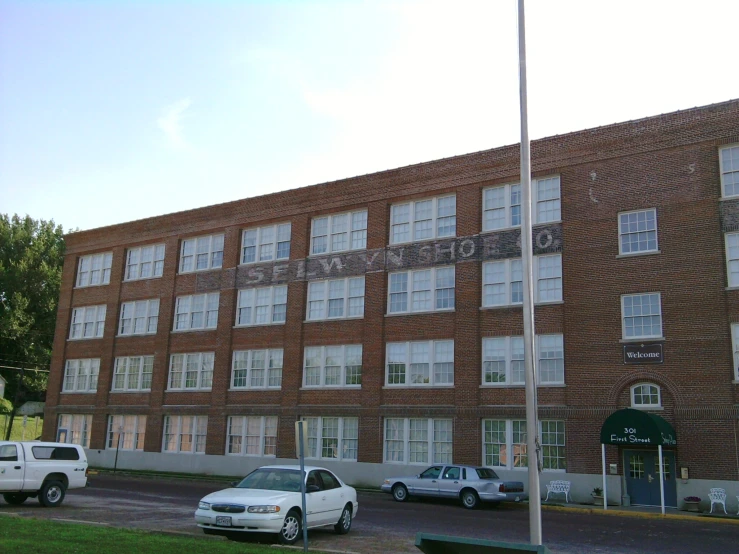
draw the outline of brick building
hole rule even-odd
[[[309,455],[353,482],[380,485],[383,476],[448,462],[491,465],[501,475],[526,481],[520,250],[519,146],[515,145],[294,190],[67,235],[65,258],[43,436],[85,444],[93,464],[112,465],[117,446],[119,467],[239,474],[268,461],[294,458],[294,421],[305,417],[309,423]],[[653,414],[673,425],[678,442],[665,443],[668,505],[681,495],[707,492],[707,485],[739,480],[737,429],[739,319],[739,104],[738,100],[539,140],[532,143],[534,252],[539,415],[545,482],[566,476],[577,501],[601,481],[601,427],[618,410],[631,407]],[[628,443],[606,447],[611,500],[618,502],[628,491],[635,503],[652,504],[655,446]]]

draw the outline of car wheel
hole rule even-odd
[[[344,508],[339,521],[335,524],[334,529],[337,534],[345,534],[349,532],[351,528],[352,522],[352,510],[351,505],[347,504]]]
[[[301,533],[301,518],[299,514],[296,510],[290,510],[287,514],[284,520],[283,525],[278,535],[279,542],[282,544],[291,545],[298,541]]]
[[[27,499],[29,495],[22,493],[6,493],[2,495],[5,501],[5,502],[11,505],[20,505],[24,503]]]
[[[58,507],[62,502],[65,495],[65,488],[62,482],[56,481],[48,481],[43,484],[38,496],[40,504],[45,507]]]
[[[402,484],[397,484],[392,489],[393,498],[398,502],[405,502],[408,498],[408,492],[406,487]]]
[[[473,490],[467,489],[461,492],[461,500],[464,507],[468,509],[475,509],[479,503],[479,499],[477,493]]]

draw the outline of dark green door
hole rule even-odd
[[[627,491],[631,498],[631,505],[661,506],[659,474],[659,461],[658,452],[643,450],[626,450],[624,456],[626,475]],[[675,457],[673,452],[663,450],[663,461],[665,506],[677,507],[675,473]]]

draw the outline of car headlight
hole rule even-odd
[[[210,510],[211,504],[207,502],[201,501],[200,500],[198,507],[198,509],[205,510]]]
[[[385,479],[383,483],[383,484],[388,485],[386,484],[390,484],[390,480],[386,479]]]
[[[247,510],[248,513],[275,513],[280,512],[280,507],[275,505],[259,505],[255,506],[249,506]]]

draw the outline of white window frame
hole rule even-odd
[[[261,390],[268,389],[277,390],[281,388],[284,357],[284,350],[280,348],[270,349],[237,350],[233,352],[230,390]],[[262,384],[253,384],[255,370],[262,371]],[[237,372],[243,372],[244,385],[237,385]],[[263,367],[254,367],[255,359],[262,358]],[[243,379],[240,374],[238,380]]]
[[[361,388],[363,347],[362,344],[352,344],[350,345],[308,346],[304,348],[303,372],[302,386],[305,388]],[[327,359],[330,354],[338,358],[339,378],[339,384],[326,384],[326,375]],[[347,383],[347,360],[350,355],[359,356],[359,383]],[[318,374],[319,384],[308,384],[308,372],[309,368],[314,368],[318,369]],[[319,362],[317,366],[308,366],[309,359],[317,354]],[[355,364],[350,367],[357,367]]]
[[[385,378],[385,386],[394,388],[425,387],[454,387],[454,340],[449,338],[444,340],[397,342],[387,342],[386,347]],[[411,365],[422,363],[428,365],[428,382],[411,382]],[[437,376],[436,365],[452,363],[451,382],[439,381],[437,384]],[[401,383],[390,383],[390,373],[391,357],[395,365],[403,364],[405,368]],[[414,347],[427,344],[427,362],[414,362]],[[444,347],[451,350],[451,361],[438,362],[437,346]],[[402,355],[402,362],[399,360]]]
[[[73,308],[70,326],[70,333],[69,340],[80,340],[98,338],[102,338],[104,334],[105,321],[107,306],[103,305],[88,306]]]
[[[390,228],[389,245],[412,243],[443,238],[451,238],[456,237],[456,219],[457,213],[456,194],[452,193],[433,197],[392,204],[390,212]],[[439,201],[450,198],[454,198],[454,214],[439,216]],[[417,210],[418,204],[431,201],[431,216],[423,219],[417,219]],[[415,238],[419,228],[418,223],[430,221],[432,232],[430,236]],[[439,221],[446,218],[453,219],[453,232],[443,234],[439,233]],[[407,218],[401,213],[407,208]],[[407,241],[401,237],[408,234]],[[399,232],[405,226],[406,231]]]
[[[658,224],[656,208],[643,209],[621,212],[618,215],[619,249],[619,255],[627,256],[654,253],[659,251]],[[637,244],[641,244],[643,235],[647,235],[646,241],[648,246],[649,240],[648,233],[654,232],[654,247],[627,251],[624,250],[624,239],[637,234]],[[625,229],[624,217],[636,216],[636,221],[625,222],[629,226],[636,225],[636,230]],[[654,229],[647,228],[649,223],[648,216],[649,213],[653,214]],[[640,220],[641,214],[644,214],[644,219]]]
[[[739,287],[739,232],[732,232],[728,233],[725,233],[725,250],[727,270],[727,283],[728,287]]]
[[[528,462],[526,436],[526,419],[482,418],[482,466],[500,469],[518,471],[528,471]],[[538,421],[539,440],[542,447],[542,460],[544,464],[543,471],[549,472],[566,473],[566,424],[564,420],[546,420]],[[498,431],[491,428],[490,432],[498,434],[505,433],[505,443],[488,441],[487,422],[504,423],[504,430],[500,430],[500,425],[496,426]],[[487,449],[488,445],[501,445],[505,447],[505,463],[494,464],[491,460],[494,454]],[[561,460],[564,467],[549,468],[552,459]],[[555,448],[555,456],[546,456],[547,448]],[[557,441],[559,434],[564,439],[562,445]],[[518,436],[519,441],[514,443],[514,430]],[[551,423],[555,423],[555,431],[551,430]],[[554,433],[556,442],[550,441]],[[544,441],[548,438],[549,442]]]
[[[144,447],[147,415],[109,415],[108,420],[106,440],[106,449],[118,449],[128,451],[143,451]],[[119,445],[119,434],[121,440]],[[122,432],[118,430],[122,428]]]
[[[160,299],[154,299],[125,302],[121,304],[119,321],[118,336],[126,336],[156,334],[158,325],[158,320]],[[135,331],[141,322],[143,330]],[[129,322],[130,328],[125,328],[124,322]]]
[[[358,458],[358,451],[359,417],[316,416],[311,416],[300,418],[308,423],[308,435],[306,439],[306,447],[305,457],[311,459],[320,459],[337,461],[356,462]],[[323,436],[330,419],[330,423],[336,422],[337,437]],[[323,455],[326,450],[331,451],[335,455]],[[352,431],[357,436],[351,437]],[[350,448],[353,442],[354,448]],[[356,453],[352,458],[352,452]]]
[[[78,261],[78,270],[75,288],[83,288],[87,287],[108,285],[110,281],[112,262],[112,252],[81,256]]]
[[[84,359],[66,359],[64,377],[62,383],[62,393],[96,393],[100,366],[100,358],[86,358]]]
[[[177,353],[171,354],[168,374],[167,391],[208,391],[212,389],[212,384],[215,352],[195,352],[193,353]],[[191,362],[197,366],[194,386],[188,386],[188,365]],[[181,369],[173,373],[173,369],[176,363]]]
[[[310,249],[310,255],[322,255],[332,253],[366,249],[368,209],[353,211],[314,217],[311,222]],[[341,248],[334,245],[334,237],[338,236],[346,233],[346,241],[349,248]],[[325,234],[316,235],[316,221],[327,220]],[[347,224],[345,230],[335,230],[338,224],[335,220],[343,217],[347,217]],[[324,250],[316,245],[316,239],[324,236],[326,241]]]
[[[388,280],[387,314],[394,314],[424,313],[438,311],[455,311],[455,294],[456,276],[455,265],[389,273]],[[427,302],[431,303],[431,308],[416,309],[416,296],[428,292]],[[421,288],[417,286],[416,276],[423,273],[430,273],[429,288]],[[439,275],[451,270],[451,286],[439,286]],[[439,307],[439,302],[446,300],[440,297],[440,292],[451,290],[451,306]],[[404,309],[392,309],[404,303]]]
[[[140,356],[117,357],[115,360],[114,371],[111,386],[111,392],[150,392],[153,372],[154,355]],[[118,386],[120,381],[122,381],[122,386]],[[135,382],[136,386],[131,385]]]
[[[454,420],[450,418],[398,418],[386,417],[383,422],[383,462],[389,464],[397,464],[426,466],[432,464],[453,464],[453,450]],[[426,424],[427,440],[411,440],[411,420],[418,431],[422,430],[424,421]],[[423,448],[419,451],[412,453],[411,442],[421,445],[425,442],[426,459],[418,459],[418,454],[423,455]],[[388,430],[391,422],[401,423],[402,429],[398,426],[398,434],[389,438]],[[440,425],[437,433],[436,422],[445,423]],[[396,447],[391,451],[389,442]],[[415,459],[411,462],[411,453]],[[398,447],[402,446],[402,452]]]
[[[156,278],[162,277],[166,248],[165,244],[161,243],[133,248],[127,250],[124,281],[131,281]]]
[[[662,409],[662,404],[661,387],[655,383],[649,382],[640,382],[633,384],[630,388],[630,399],[631,407],[635,409],[649,410]],[[656,389],[657,403],[638,403],[636,396],[636,389],[641,387],[648,387]],[[649,397],[652,394],[650,389]]]
[[[520,227],[521,223],[514,223],[512,206],[519,206],[518,217],[522,221],[522,214],[520,210],[521,202],[521,196],[520,183],[510,183],[483,188],[482,197],[483,208],[482,219],[482,232],[497,231]],[[561,221],[561,184],[559,174],[531,180],[532,218],[532,224],[552,223]],[[541,194],[540,185],[546,185],[549,180],[556,181],[557,196],[550,198],[540,198]],[[488,198],[492,196],[494,190],[503,190],[503,205],[488,208]],[[493,224],[490,215],[495,210],[505,210],[504,226],[497,226]],[[550,202],[559,217],[549,219],[541,214],[546,213],[547,202]],[[514,187],[518,187],[518,204],[512,204],[512,192]]]
[[[201,455],[205,454],[207,435],[208,416],[200,415],[183,415],[179,416],[169,415],[165,415],[163,421],[162,446],[162,453],[183,453]],[[184,449],[182,438],[189,435],[191,438],[189,449]],[[173,438],[174,442],[171,446],[167,440],[168,435]],[[183,420],[188,421],[187,429],[184,429]],[[167,430],[172,431],[167,434]]]
[[[663,325],[661,305],[661,292],[647,292],[645,293],[637,293],[621,295],[621,311],[622,333],[623,340],[628,341],[637,341],[647,339],[659,339],[663,338]],[[643,315],[635,315],[627,316],[625,311],[626,301],[627,298],[643,297],[651,297],[656,295],[658,301],[659,313],[657,314],[659,318],[659,325],[660,329],[658,334],[654,334],[627,336],[626,328],[627,330],[626,318],[648,317]],[[649,314],[649,316],[653,316],[656,314]]]
[[[228,417],[225,453],[228,456],[265,457],[276,458],[279,422],[278,416],[245,416],[236,415]],[[258,452],[249,454],[249,438],[258,438]],[[260,424],[258,434],[250,433],[249,424],[252,422]],[[241,426],[238,433],[233,432],[237,418]],[[234,451],[237,447],[238,451]]]
[[[524,363],[524,351],[523,336],[498,336],[494,337],[483,337],[482,342],[482,386],[489,387],[522,386],[525,384]],[[554,334],[536,334],[535,339],[535,348],[539,370],[537,377],[538,386],[563,385],[565,372],[563,334]],[[541,369],[546,361],[552,359],[561,361],[561,369],[562,379],[546,380],[542,378],[543,373]],[[486,380],[488,372],[486,364],[493,362],[504,362],[504,381]],[[549,340],[557,341],[562,357],[543,357],[543,343]],[[521,364],[520,371],[521,376],[519,380],[514,379],[512,365],[515,360]],[[502,356],[493,357],[491,349],[492,345],[502,345],[497,349],[499,353],[502,349]],[[500,372],[491,372],[492,375],[496,375]],[[514,348],[517,355],[514,359]],[[561,370],[557,369],[557,374]]]
[[[246,229],[242,230],[241,264],[251,264],[281,260],[287,260],[290,258],[291,238],[291,222],[277,224]],[[280,252],[280,247],[286,244],[288,249]],[[253,251],[253,259],[249,256],[251,248]]]
[[[271,325],[284,325],[286,321],[286,313],[288,285],[280,285],[268,287],[257,287],[238,290],[235,327]],[[269,321],[263,322],[257,322],[257,312],[262,309],[260,313],[269,316]],[[268,303],[257,304],[258,297],[268,295]],[[261,303],[266,299],[262,298]]]
[[[57,441],[69,444],[76,444],[89,449],[92,420],[92,414],[59,414],[57,429]],[[64,440],[59,440],[61,437],[59,432],[65,430]]]
[[[179,272],[181,274],[217,269],[222,267],[224,250],[225,234],[221,233],[187,238],[181,240]],[[198,258],[201,256],[207,256],[207,263],[204,267],[198,268]],[[208,241],[207,250],[204,249],[206,240]],[[192,250],[187,249],[192,245]]]
[[[364,276],[339,279],[329,279],[310,281],[308,285],[306,316],[306,321],[319,321],[337,319],[351,319],[364,317],[365,281]],[[342,314],[338,316],[328,316],[332,300],[342,300]],[[332,297],[331,284],[343,282],[343,296]],[[361,296],[356,295],[357,290],[352,291],[352,286],[356,284],[358,288],[361,281]],[[362,312],[349,315],[350,310]],[[361,298],[361,310],[356,300]]]
[[[739,383],[739,323],[731,323],[732,349],[733,353],[734,377],[735,381]]]
[[[720,170],[721,190],[722,198],[733,198],[739,195],[739,174],[737,177],[737,183],[731,185],[738,191],[734,194],[727,194],[727,187],[726,176],[739,173],[739,164],[735,167],[731,158],[734,154],[739,158],[739,145],[735,144],[733,145],[729,145],[719,148],[719,160]],[[727,157],[730,159],[725,159]]]
[[[212,293],[181,296],[176,297],[173,331],[180,332],[213,329],[217,328],[220,297],[220,292],[214,292]],[[196,314],[201,314],[202,325],[194,326],[192,317]],[[197,299],[199,302],[202,297],[202,310],[193,311],[193,304]],[[180,320],[180,316],[185,316],[181,319]]]
[[[522,302],[513,302],[513,283],[521,283],[520,294],[522,300],[523,296],[522,280],[512,281],[514,265],[523,267],[521,258],[509,258],[500,260],[493,260],[483,263],[482,272],[482,308],[492,308],[516,306],[522,306]],[[534,300],[535,304],[540,305],[552,303],[562,303],[563,297],[562,256],[559,252],[554,254],[544,254],[533,256]],[[500,286],[501,284],[505,289],[506,302],[498,303],[488,300],[486,291],[491,287]],[[558,259],[558,267],[559,271],[552,276],[547,276],[541,266],[543,261],[548,259]],[[496,265],[504,268],[504,281],[492,281],[491,271]],[[553,297],[542,300],[545,291],[549,293],[549,289],[544,289],[544,285],[550,282],[559,283],[558,287],[551,289]],[[520,278],[523,278],[522,269]]]

